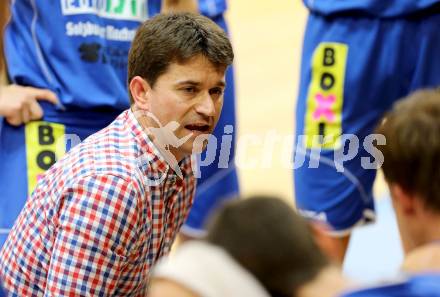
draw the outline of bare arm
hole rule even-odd
[[[197,0],[162,0],[162,6],[161,13],[178,12],[187,12],[198,13],[198,4]]]

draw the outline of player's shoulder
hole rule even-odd
[[[424,275],[419,275],[401,278],[379,285],[361,289],[343,294],[339,297],[412,297],[440,297],[440,274],[422,274]]]

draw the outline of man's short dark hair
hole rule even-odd
[[[415,194],[423,200],[426,206],[435,211],[440,213],[440,172],[439,168],[440,162],[440,90],[426,89],[417,91],[398,101],[384,117],[376,130],[378,134],[383,134],[386,139],[386,145],[377,147],[384,154],[384,162],[382,167],[385,178],[389,183],[396,183],[409,193]]]
[[[318,274],[328,263],[326,258],[316,245],[307,222],[301,217],[286,203],[279,198],[267,196],[256,196],[245,199],[241,199],[225,205],[216,215],[208,226],[208,233],[207,240],[212,243],[223,248],[240,264],[256,277],[272,296],[283,297],[292,297],[296,292],[298,288],[315,278]]]
[[[158,77],[162,74],[166,72],[168,66],[173,62],[184,63],[190,59],[200,54],[204,56],[216,67],[226,67],[232,64],[234,55],[231,44],[225,32],[211,20],[201,15],[189,13],[175,13],[173,14],[159,14],[143,23],[138,30],[133,41],[129,54],[128,63],[128,85],[134,76],[141,76],[153,87]],[[130,93],[131,104],[133,100]]]

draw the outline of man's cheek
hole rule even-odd
[[[220,100],[219,101],[216,105],[216,115],[217,121],[220,116],[223,108],[223,100],[224,99]]]

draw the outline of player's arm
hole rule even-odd
[[[139,236],[140,213],[138,207],[139,195],[131,181],[111,175],[101,175],[81,178],[63,191],[64,204],[57,215],[57,220],[53,222],[56,227],[56,237],[52,247],[52,254],[46,283],[45,296],[115,296],[122,278],[130,279],[131,275],[127,275],[127,265],[130,253],[134,252],[137,246]]]
[[[162,6],[161,11],[162,13],[177,12],[189,12],[198,13],[198,4],[197,0],[162,0]]]

